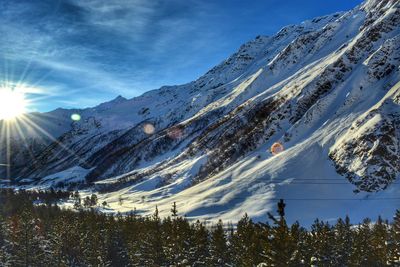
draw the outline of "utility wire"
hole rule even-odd
[[[339,179],[309,179],[293,178],[289,178],[287,179],[273,179],[269,180],[272,182],[277,181],[326,181],[324,180],[329,181],[345,181],[347,180]]]
[[[396,197],[391,198],[387,197],[388,198],[365,198],[361,199],[345,198],[262,198],[264,199],[274,201],[278,201],[282,199],[286,201],[371,201],[390,200],[400,200],[400,196],[399,198],[394,198]],[[251,197],[245,198],[247,197],[233,197],[228,199],[238,199],[243,200],[251,198],[253,197]],[[208,199],[222,199],[213,197],[211,198],[205,198]]]
[[[348,183],[344,182],[303,182],[299,181],[301,182],[288,182],[284,185],[299,185],[297,184],[311,185],[315,184],[318,185],[323,184],[327,184],[336,185],[334,184],[341,185],[349,185],[353,184],[349,182]],[[277,184],[287,182],[285,181],[274,181],[269,184]],[[394,182],[396,183],[389,183],[392,184],[400,184],[399,182]]]

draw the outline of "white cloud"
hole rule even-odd
[[[70,92],[90,93],[101,95],[107,94],[112,95],[119,94],[129,97],[136,96],[146,90],[154,89],[162,85],[190,81],[181,74],[194,67],[200,58],[194,55],[213,52],[215,47],[209,45],[211,39],[221,46],[220,34],[209,28],[208,19],[210,6],[199,1],[189,0],[183,2],[174,0],[168,2],[157,0],[120,0],[112,1],[90,0],[81,1],[70,0],[71,14],[58,13],[42,18],[31,18],[35,13],[32,7],[36,2],[30,2],[26,5],[16,5],[2,13],[0,33],[8,42],[0,42],[1,55],[11,67],[2,70],[1,76],[24,78],[22,82],[30,82],[43,89],[40,93],[42,99],[60,96],[68,96]],[[22,18],[15,21],[15,17]]]

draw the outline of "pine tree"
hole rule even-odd
[[[259,236],[260,242],[261,248],[262,246],[261,253],[261,261],[259,265],[262,266],[267,266],[268,259],[271,249],[270,237],[271,235],[271,226],[267,223],[263,223],[259,222],[257,226],[257,235]]]
[[[374,266],[374,260],[370,252],[373,250],[371,240],[371,220],[367,218],[363,222],[362,224],[358,226],[354,233],[354,239],[352,252],[350,256],[349,263],[349,267],[364,266]]]
[[[388,254],[389,256],[388,242],[389,238],[388,233],[389,235],[389,230],[388,223],[383,221],[380,215],[377,220],[374,224],[372,228],[372,232],[371,245],[372,250],[369,252],[376,267],[377,266],[381,266],[385,265],[389,261]]]
[[[179,235],[178,230],[179,232],[178,212],[176,204],[176,202],[174,202],[171,209],[172,220],[168,221],[169,220],[165,221],[166,225],[166,226],[170,226],[170,227],[166,229],[167,236],[166,239],[168,240],[167,245],[167,259],[169,264],[171,265],[175,265],[179,264],[180,258],[179,252],[180,248],[179,239]]]
[[[282,199],[278,204],[278,214],[280,215],[280,219],[275,219],[270,213],[269,215],[270,219],[274,222],[274,226],[271,229],[270,250],[267,256],[267,263],[271,266],[290,266],[292,263],[293,257],[296,251],[296,245],[292,238],[284,216],[285,216],[285,205]]]
[[[33,215],[28,209],[22,212],[21,216],[16,216],[11,220],[10,245],[11,252],[13,255],[13,260],[12,258],[13,265],[32,266],[39,266],[47,262],[48,256],[46,249],[47,246],[42,227],[39,220],[33,217]]]
[[[82,203],[79,192],[77,191],[72,194],[72,198],[74,202],[74,208],[78,210],[82,209]]]
[[[178,216],[178,212],[177,207],[174,201],[171,211],[172,215],[172,220],[168,220],[164,221],[166,225],[166,240],[168,240],[167,244],[165,248],[166,252],[167,263],[171,265],[180,265],[184,264],[186,265],[189,260],[190,256],[190,245],[191,245],[188,241],[191,235],[190,232],[190,225],[188,221],[184,218]]]
[[[182,217],[178,217],[176,221],[178,226],[177,233],[177,247],[178,251],[177,258],[178,265],[185,266],[189,265],[190,251],[191,246],[194,244],[190,242],[192,235],[190,229],[191,229],[190,224],[187,219]]]
[[[154,266],[154,262],[153,257],[154,252],[151,247],[151,239],[152,237],[150,233],[150,224],[151,218],[144,218],[144,220],[140,223],[138,231],[138,236],[135,241],[134,245],[131,257],[133,266]]]
[[[3,251],[5,247],[6,240],[5,233],[4,225],[5,223],[2,214],[0,214],[0,266],[3,261],[4,256],[5,252]]]
[[[105,236],[106,238],[106,231],[104,227],[105,215],[97,215],[94,211],[90,211],[83,222],[81,226],[82,227],[80,241],[80,248],[82,252],[85,259],[85,265],[94,266],[110,266],[111,264],[107,259],[107,246]]]
[[[334,240],[334,234],[330,225],[327,223],[322,222],[317,219],[311,227],[312,243],[313,243],[312,247],[314,252],[313,258],[314,257],[317,264],[319,265],[326,266],[333,266],[333,257],[334,250],[333,246]]]
[[[389,254],[390,254],[389,258],[389,262],[394,266],[400,266],[400,210],[396,210],[396,213],[393,219],[393,222],[390,231],[390,235],[391,237],[389,243]]]
[[[204,225],[199,221],[198,221],[192,225],[191,230],[192,234],[190,240],[191,245],[190,250],[190,258],[189,260],[190,266],[205,266],[209,258],[209,250],[210,252],[209,243],[209,233]]]
[[[0,213],[0,266],[4,266],[9,267],[7,266],[12,266],[12,256],[10,252],[9,246],[9,242],[8,238],[9,230],[8,226],[2,215]]]
[[[333,248],[334,252],[333,255],[334,265],[339,266],[347,266],[349,262],[350,257],[353,244],[353,232],[352,232],[350,220],[348,216],[346,216],[345,220],[339,218],[334,228],[335,236],[334,246]]]
[[[289,227],[285,219],[285,203],[280,201],[278,207],[279,217],[270,216],[274,226],[261,223],[255,223],[246,215],[238,222],[236,231],[232,225],[226,230],[221,220],[209,231],[201,222],[189,223],[187,219],[178,216],[176,204],[171,207],[172,216],[161,221],[157,208],[152,216],[143,217],[135,213],[125,215],[107,216],[91,209],[74,211],[62,210],[51,204],[56,199],[64,196],[63,192],[53,190],[49,193],[20,190],[18,193],[0,190],[0,217],[0,266],[10,267],[15,266],[158,266],[287,266],[295,267],[316,266],[400,266],[400,211],[397,212],[391,225],[379,217],[373,224],[368,218],[361,225],[352,226],[348,217],[344,220],[339,219],[333,228],[327,223],[316,220],[309,231],[301,227],[297,222]],[[52,205],[32,206],[31,202],[38,199],[44,199]]]
[[[141,226],[143,222],[143,218],[142,218],[134,213],[127,217],[124,225],[125,231],[125,241],[127,244],[128,249],[127,250],[131,266],[143,266],[140,261],[144,252],[142,246],[143,241],[145,233]]]
[[[175,238],[173,235],[174,233],[173,227],[174,229],[173,223],[171,217],[167,217],[163,219],[162,224],[162,234],[161,241],[163,241],[163,250],[165,254],[166,265],[168,266],[172,265],[172,262],[174,262],[175,257],[173,252],[174,250],[172,243]]]
[[[117,227],[114,217],[110,217],[106,219],[105,229],[105,233],[107,257],[107,262],[109,262],[111,266],[129,266],[129,259],[126,245],[124,241],[123,232],[121,228]]]
[[[296,248],[292,258],[291,261],[291,266],[296,267],[308,266],[310,264],[307,264],[313,253],[311,247],[308,233],[306,229],[302,228],[298,222],[295,222],[290,228],[290,235]]]
[[[56,223],[57,227],[54,229],[57,234],[62,240],[62,246],[63,250],[62,254],[64,259],[68,266],[82,265],[84,261],[84,253],[87,248],[81,249],[82,244],[81,240],[84,235],[82,232],[84,227],[83,226],[84,219],[82,218],[83,216],[70,216],[61,217]]]
[[[60,216],[61,221],[55,220],[53,223],[52,228],[48,236],[50,244],[52,257],[52,262],[51,262],[53,266],[67,266],[69,262],[67,259],[67,254],[66,250],[70,244],[66,244],[68,239],[67,238],[68,233],[65,231],[68,231],[69,225],[64,225],[69,222],[65,216]]]
[[[232,245],[234,260],[236,265],[241,266],[253,266],[263,261],[261,257],[262,253],[262,248],[255,245],[257,245],[254,241],[256,240],[255,233],[254,224],[246,213],[243,218],[237,223],[237,229],[232,238]]]
[[[212,233],[211,231],[210,250],[210,254],[209,265],[212,266],[226,266],[229,262],[230,261],[228,251],[227,239],[222,221],[220,219],[219,221],[213,228]]]
[[[178,212],[176,202],[173,202],[173,205],[171,209],[171,214],[173,219],[176,219],[178,216]]]
[[[276,224],[272,229],[271,249],[268,257],[269,263],[273,266],[288,266],[291,264],[293,256],[296,250],[296,246],[293,241],[290,234],[289,229],[287,225],[285,220],[279,220]]]
[[[163,248],[163,240],[159,240],[162,235],[161,222],[159,215],[159,213],[157,205],[154,213],[149,222],[148,228],[147,231],[148,233],[146,239],[148,248],[150,253],[151,253],[149,261],[152,267],[153,266],[160,266],[164,265],[166,260]]]

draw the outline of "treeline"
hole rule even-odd
[[[211,227],[207,227],[201,221],[191,222],[178,215],[176,204],[172,205],[170,217],[161,219],[156,208],[153,215],[144,217],[136,214],[110,216],[98,212],[94,209],[81,207],[77,210],[62,210],[55,203],[66,196],[66,192],[50,192],[47,198],[41,194],[39,198],[54,200],[43,204],[33,192],[0,190],[0,266],[246,266],[400,266],[400,210],[395,214],[394,219],[390,222],[377,218],[376,223],[367,218],[360,224],[352,225],[348,218],[338,220],[333,226],[317,219],[308,230],[297,223],[287,225],[284,214],[284,202],[278,204],[278,216],[269,216],[267,223],[255,223],[246,214],[234,227],[224,225],[221,221]],[[70,198],[78,198],[75,193]]]

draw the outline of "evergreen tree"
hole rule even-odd
[[[83,207],[82,206],[80,195],[78,191],[77,191],[72,194],[72,198],[74,203],[74,208],[78,210],[79,210]]]
[[[148,223],[148,228],[146,237],[145,237],[147,249],[150,254],[149,257],[149,264],[152,266],[160,266],[164,265],[166,260],[163,248],[163,240],[159,240],[162,235],[161,222],[159,215],[158,207],[156,207],[155,211]]]
[[[390,234],[389,249],[389,262],[394,266],[400,266],[400,210],[396,210],[396,214],[395,214],[392,226],[389,233]]]
[[[310,264],[307,264],[309,260],[312,256],[313,252],[311,248],[311,244],[308,233],[305,228],[301,227],[299,223],[295,222],[290,228],[290,235],[292,239],[295,246],[295,251],[291,260],[291,266],[301,267],[302,266],[307,266]]]
[[[213,228],[212,233],[211,231],[210,250],[210,254],[209,265],[212,266],[226,266],[230,261],[228,251],[227,238],[225,233],[223,224],[221,220],[219,220],[219,221]]]
[[[67,254],[66,251],[68,248],[66,242],[67,238],[67,234],[68,225],[63,225],[68,222],[64,216],[61,216],[61,222],[57,221],[57,220],[53,222],[52,228],[48,236],[51,248],[52,260],[52,266],[68,266]]]
[[[106,219],[105,230],[105,237],[106,243],[107,259],[106,261],[110,263],[111,266],[129,266],[129,258],[126,245],[124,241],[123,232],[121,228],[117,227],[114,217],[110,217]]]
[[[389,260],[388,256],[389,256],[388,242],[389,238],[389,228],[388,223],[383,221],[381,217],[378,217],[377,221],[373,224],[372,231],[371,236],[372,234],[371,241],[371,249],[370,254],[375,266],[384,266]]]
[[[194,244],[190,242],[192,239],[192,235],[190,229],[191,229],[190,224],[186,218],[182,217],[177,217],[176,221],[178,226],[177,231],[177,242],[176,246],[177,250],[176,260],[178,265],[186,266],[189,265],[190,251],[190,249]]]
[[[287,225],[285,220],[280,220],[274,224],[276,225],[272,229],[271,234],[272,232],[271,247],[270,252],[268,256],[268,261],[270,265],[275,266],[288,266],[292,264],[292,260],[295,252],[296,252],[296,245],[293,241],[290,234],[289,229]]]
[[[191,235],[190,232],[190,225],[188,221],[184,218],[178,216],[178,212],[177,207],[174,201],[171,211],[172,215],[172,220],[169,219],[165,221],[166,231],[166,240],[168,240],[166,247],[166,254],[167,262],[171,265],[178,265],[187,264],[188,260],[190,257],[190,245],[191,245],[188,241]]]
[[[210,249],[209,246],[209,233],[204,225],[199,221],[198,221],[192,225],[191,232],[194,234],[191,236],[190,243],[192,244],[190,248],[190,258],[189,260],[190,266],[205,266],[210,257],[209,254]]]
[[[270,238],[271,232],[271,228],[269,224],[267,223],[258,223],[256,228],[257,228],[256,232],[259,237],[261,248],[261,261],[259,265],[262,266],[267,266],[268,259],[271,249]]]
[[[317,219],[311,227],[312,243],[313,243],[312,248],[314,252],[313,256],[315,260],[318,265],[327,266],[334,266],[333,261],[334,247],[333,249],[334,238],[334,234],[330,225],[327,223],[322,222]]]
[[[10,247],[13,257],[11,261],[13,265],[30,266],[40,266],[47,262],[48,256],[46,249],[47,245],[43,230],[39,220],[35,219],[29,210],[24,210],[20,216],[13,216],[10,227],[11,228],[10,237]]]
[[[140,260],[143,253],[142,244],[144,232],[141,226],[144,221],[140,216],[136,215],[136,213],[133,213],[127,217],[124,224],[125,240],[127,244],[128,250],[128,255],[130,262],[132,266],[142,266]]]
[[[87,215],[82,221],[80,235],[80,248],[83,254],[85,261],[85,265],[92,266],[110,266],[111,262],[107,258],[106,232],[104,228],[105,215],[97,215],[94,211],[90,211]]]
[[[358,266],[374,266],[374,260],[370,252],[374,249],[372,248],[371,235],[371,220],[367,218],[368,219],[364,219],[363,223],[357,227],[357,228],[354,232],[354,239],[352,252],[350,256],[349,262],[349,266],[353,267]]]
[[[239,221],[237,225],[237,229],[232,238],[232,246],[234,263],[239,266],[253,266],[263,261],[262,260],[261,256],[262,254],[262,248],[256,245],[259,245],[253,241],[256,241],[254,225],[251,219],[250,219],[246,213],[243,218]]]
[[[280,219],[275,219],[270,213],[269,215],[270,219],[274,222],[274,226],[271,229],[270,249],[267,255],[267,263],[271,266],[289,266],[293,263],[294,257],[296,250],[296,245],[291,235],[284,216],[286,211],[284,211],[285,205],[282,199],[278,204],[278,214],[280,215]]]
[[[210,231],[200,222],[191,223],[185,218],[178,215],[176,204],[171,209],[172,216],[161,220],[157,208],[152,216],[140,216],[135,212],[125,215],[107,216],[92,209],[62,210],[55,205],[56,200],[71,195],[61,191],[17,191],[0,189],[0,235],[0,266],[58,266],[222,266],[289,266],[293,267],[314,266],[400,266],[400,211],[397,212],[391,225],[380,217],[373,224],[368,218],[359,226],[352,226],[348,217],[338,220],[333,228],[327,223],[316,220],[309,231],[296,222],[288,227],[285,218],[285,203],[281,200],[278,205],[278,218],[270,215],[273,225],[253,222],[246,214],[238,223],[236,229],[231,225],[225,229],[221,220]],[[33,201],[44,201],[49,205],[33,205]],[[77,198],[75,193],[71,198]]]
[[[347,266],[349,262],[350,257],[353,244],[353,232],[352,232],[350,220],[348,216],[346,216],[345,220],[339,218],[334,228],[335,236],[333,251],[334,251],[333,255],[334,265],[339,266]]]
[[[173,202],[173,205],[171,209],[171,214],[173,219],[176,219],[178,216],[178,212],[176,202]]]
[[[9,244],[10,242],[8,239],[9,232],[9,228],[5,220],[4,220],[2,215],[0,213],[0,266],[12,266],[12,256],[10,252]]]

